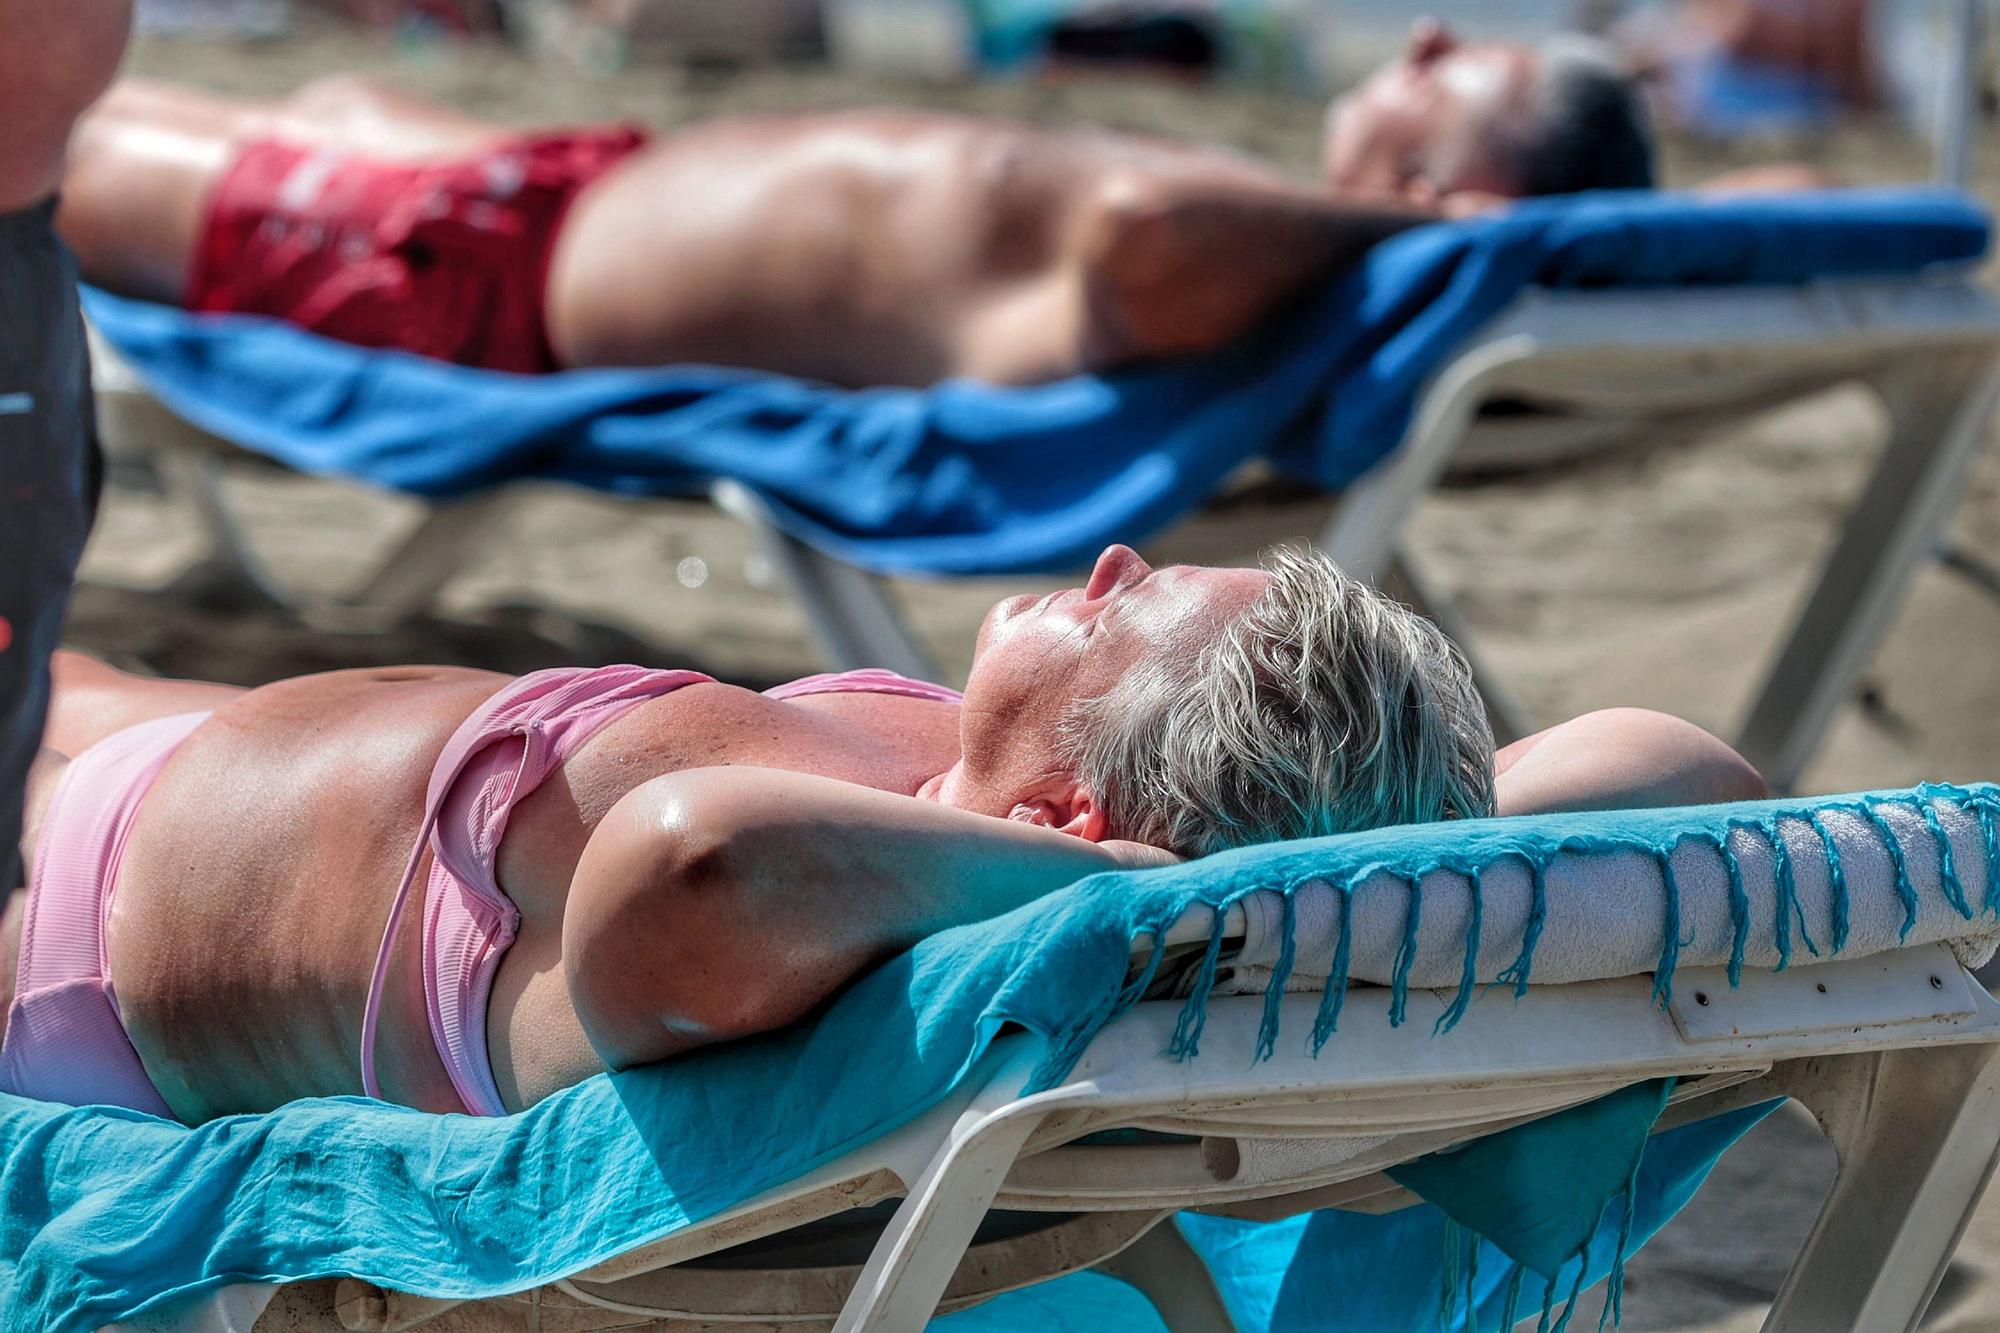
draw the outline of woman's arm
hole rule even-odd
[[[777,1028],[797,1020],[866,967],[945,927],[1000,914],[1091,873],[1143,861],[1145,849],[1102,846],[1035,825],[1008,822],[820,776],[734,766],[684,771],[650,781],[622,797],[593,834],[578,864],[564,916],[563,953],[569,991],[592,1047],[613,1069],[655,1060],[701,1045]]]

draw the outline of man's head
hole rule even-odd
[[[1465,44],[1446,26],[1429,17],[1414,24],[1405,54],[1381,68],[1329,107],[1323,157],[1325,176],[1336,193],[1392,197],[1457,214],[1511,198],[1609,188],[1647,188],[1653,183],[1652,141],[1638,92],[1607,46],[1591,39],[1566,35],[1536,47],[1510,42]]]
[[[952,784],[954,803],[1099,839],[1124,838],[1195,856],[1232,846],[1491,812],[1493,739],[1465,660],[1431,623],[1355,581],[1316,550],[1281,550],[1262,569],[1152,568],[1126,547],[1106,550],[1085,586],[1042,599],[1016,598],[998,605],[983,626],[964,705],[962,762]]]

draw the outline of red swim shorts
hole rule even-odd
[[[327,336],[367,346],[397,348],[467,365],[520,373],[556,369],[546,335],[543,288],[562,216],[583,188],[647,141],[641,130],[620,126],[513,137],[475,157],[410,163],[276,141],[252,141],[228,167],[215,188],[193,259],[184,305],[191,310],[272,315]]]

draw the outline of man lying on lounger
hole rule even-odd
[[[925,383],[956,374],[1019,383],[1221,346],[1394,231],[1519,196],[1651,184],[1651,146],[1631,87],[1601,50],[1577,38],[1538,48],[1510,43],[1467,45],[1428,19],[1414,28],[1408,50],[1330,108],[1318,188],[1231,152],[1107,132],[1049,129],[922,111],[839,112],[711,122],[656,139],[624,126],[520,133],[348,80],[311,85],[287,100],[259,104],[135,81],[121,85],[85,120],[63,191],[62,228],[91,281],[117,291],[205,310],[273,314],[335,337],[504,370],[700,362],[760,368],[853,385]]]
[[[1316,551],[1279,553],[1265,569],[1153,568],[1114,545],[1079,589],[1001,601],[982,624],[965,695],[874,670],[808,678],[758,695],[685,670],[555,669],[515,679],[475,670],[412,667],[315,675],[250,689],[132,677],[74,655],[60,658],[44,760],[31,792],[28,885],[9,902],[0,939],[7,1022],[0,1044],[0,1090],[57,1101],[120,1104],[194,1122],[311,1095],[369,1092],[426,1110],[506,1114],[588,1076],[792,1023],[859,972],[940,928],[1001,913],[1097,870],[1153,864],[1242,844],[1457,816],[1752,798],[1762,784],[1730,748],[1688,724],[1631,709],[1591,714],[1495,752],[1466,664],[1429,623],[1347,577]]]

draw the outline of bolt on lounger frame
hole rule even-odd
[[[1575,290],[1532,290],[1472,338],[1429,383],[1399,450],[1351,488],[1318,542],[1349,569],[1416,603],[1469,651],[1503,739],[1535,728],[1477,656],[1469,627],[1451,600],[1424,582],[1401,546],[1405,524],[1456,455],[1477,452],[1489,429],[1476,420],[1481,404],[1504,398],[1562,414],[1530,428],[1514,420],[1506,435],[1538,430],[1574,435],[1580,419],[1621,441],[1688,432],[1850,381],[1868,385],[1881,397],[1892,422],[1885,448],[1747,716],[1737,744],[1777,791],[1791,790],[1887,630],[1917,569],[1936,552],[2000,390],[2000,304],[1961,273],[1918,278],[1825,280],[1778,287]],[[229,450],[159,406],[100,343],[100,413],[108,445],[168,442],[176,482],[192,493],[221,568],[264,596],[336,624],[363,615],[393,619],[422,609],[507,503],[505,488],[441,506],[350,603],[302,599],[282,586],[255,554],[230,510],[220,479]],[[884,580],[783,533],[753,492],[723,481],[712,498],[755,532],[767,561],[804,611],[816,645],[834,667],[884,666],[936,679],[935,661],[906,622]]]
[[[1275,1056],[1254,1062],[1263,997],[1212,999],[1198,1059],[1164,1059],[1180,1002],[1145,1002],[1105,1028],[1059,1088],[1018,1096],[1042,1046],[1022,1033],[1005,1036],[955,1097],[881,1140],[721,1215],[535,1292],[471,1306],[343,1283],[335,1300],[347,1328],[532,1328],[635,1327],[685,1331],[757,1325],[858,1333],[915,1333],[934,1315],[1061,1272],[1092,1267],[1127,1280],[1151,1297],[1174,1333],[1226,1333],[1234,1326],[1205,1270],[1168,1219],[1177,1208],[1264,1220],[1330,1206],[1380,1213],[1414,1202],[1382,1169],[1652,1077],[1680,1077],[1661,1127],[1787,1095],[1807,1105],[1839,1153],[1839,1175],[1764,1327],[1782,1333],[1915,1328],[2000,1151],[2000,1009],[1940,945],[1777,972],[1748,971],[1732,991],[1722,969],[1683,969],[1665,1012],[1644,977],[1485,993],[1454,1030],[1432,1038],[1428,1011],[1390,1028],[1387,990],[1351,992],[1338,1033],[1316,1059],[1306,1049],[1318,996],[1285,996]],[[898,1196],[903,1200],[864,1257],[786,1268],[780,1258],[704,1268],[702,1258],[735,1245],[781,1243],[791,1229]],[[1049,1213],[1048,1229],[990,1243],[977,1234],[993,1208],[1014,1219]],[[258,1329],[319,1328],[281,1293]],[[1084,1137],[1113,1127],[1181,1136],[1152,1143],[1096,1144]],[[1443,1010],[1448,995],[1416,991],[1412,1009]]]

